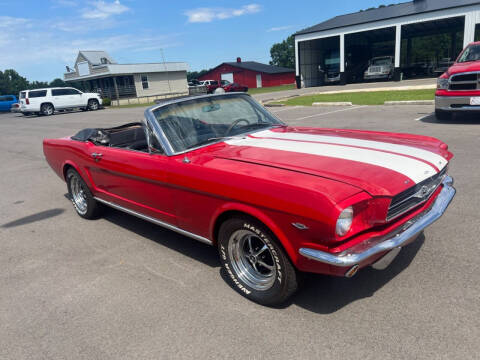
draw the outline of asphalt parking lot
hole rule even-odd
[[[404,249],[389,268],[383,271],[364,269],[352,279],[336,278],[317,275],[308,276],[302,290],[284,307],[276,309],[259,306],[241,297],[223,281],[215,249],[112,209],[101,219],[89,222],[76,215],[66,195],[66,186],[50,169],[43,158],[42,138],[68,136],[85,127],[113,126],[142,119],[143,108],[136,108],[60,114],[49,117],[25,117],[15,114],[0,114],[0,190],[0,359],[238,359],[477,359],[480,351],[480,266],[478,261],[480,224],[478,219],[480,194],[480,118],[475,116],[457,118],[447,122],[437,122],[430,106],[355,106],[351,107],[287,108],[270,108],[286,123],[297,125],[409,132],[437,137],[447,142],[455,156],[449,171],[456,181],[457,195],[444,217],[425,231],[425,236]]]

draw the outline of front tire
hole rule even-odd
[[[92,194],[87,185],[78,173],[77,171],[71,168],[67,172],[66,178],[69,195],[75,210],[80,217],[87,219],[93,219],[98,217],[101,211],[100,204],[94,199]]]
[[[270,306],[282,304],[295,293],[298,287],[297,273],[275,236],[263,224],[247,217],[237,217],[226,221],[220,226],[218,241],[218,247],[222,266],[232,287],[243,296],[257,303]]]
[[[93,111],[98,110],[99,108],[99,104],[98,100],[94,99],[90,99],[88,102],[88,110]]]
[[[453,119],[452,118],[452,114],[451,112],[437,109],[436,108],[435,113],[437,120],[446,121]]]
[[[42,104],[41,109],[41,114],[45,116],[49,116],[53,115],[55,110],[54,109],[53,105],[49,103],[45,103],[47,104]]]

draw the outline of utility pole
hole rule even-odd
[[[164,66],[167,78],[167,81],[169,89],[169,93],[172,93],[172,91],[169,79],[169,75],[167,67],[165,60],[165,58],[163,48],[160,49]]]

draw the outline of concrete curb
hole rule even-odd
[[[386,101],[385,100],[384,105],[434,105],[436,101],[432,100],[413,100],[411,101]]]
[[[284,104],[279,104],[267,103],[263,103],[262,102],[263,106],[268,107],[283,107],[286,105]]]
[[[353,106],[353,103],[351,102],[316,102],[312,103],[312,106]]]

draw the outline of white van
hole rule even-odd
[[[74,88],[47,88],[45,89],[38,89],[21,91],[19,96],[20,110],[23,114],[52,115],[57,110],[71,110],[76,108],[80,108],[86,110],[98,110],[102,104],[102,100],[99,94],[95,93],[84,93]]]

